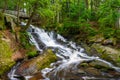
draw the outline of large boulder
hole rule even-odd
[[[104,45],[93,43],[95,44],[92,44],[89,48],[88,46],[84,46],[86,50],[86,53],[87,51],[88,55],[93,56],[97,56],[112,63],[117,66],[120,66],[120,50],[116,49],[112,47],[106,46],[102,46]]]
[[[111,46],[116,45],[117,39],[115,38],[110,38],[106,39],[102,34],[99,34],[92,37],[89,37],[88,40],[87,44],[88,43],[98,43],[104,45],[113,45]]]
[[[56,61],[57,59],[56,55],[51,51],[53,50],[46,50],[43,54],[37,57],[30,60],[25,61],[19,65],[15,73],[18,75],[22,76],[33,75],[42,69],[43,69],[50,66],[51,63]]]

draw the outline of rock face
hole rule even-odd
[[[6,25],[8,29],[10,29],[14,32],[15,32],[15,28],[16,26],[15,21],[16,23],[16,17],[12,15],[6,14],[4,14],[5,21],[5,25]]]
[[[116,45],[117,39],[115,38],[110,38],[106,39],[102,36],[104,35],[95,35],[97,36],[90,37],[88,41],[88,43],[98,43],[104,45]]]
[[[14,33],[16,25],[16,23],[15,25],[16,19],[16,17],[12,15],[0,13],[0,29],[2,30],[7,28],[12,30]]]
[[[19,44],[16,42],[14,34],[12,33],[8,30],[0,30],[0,79],[5,80],[7,80],[5,76],[7,75],[7,73],[16,62],[15,63],[16,58],[15,55],[16,57],[16,53],[18,57],[19,55],[18,54],[22,54],[23,53],[23,49],[22,51],[19,51],[20,47],[19,49]],[[21,59],[21,55],[20,56]]]
[[[88,54],[89,55],[93,56],[97,56],[105,60],[110,62],[115,65],[120,67],[120,50],[115,49],[110,47],[101,45],[102,44],[93,43],[95,44],[93,44],[89,47],[86,46],[85,48]]]
[[[25,61],[22,63],[20,64],[22,65],[19,65],[15,73],[21,76],[33,75],[42,69],[50,66],[51,63],[56,61],[57,59],[56,55],[50,50],[45,51],[42,55],[41,55],[37,57],[30,60]]]
[[[112,37],[112,36],[108,38],[104,38],[106,37],[101,33],[102,34],[98,34],[94,36],[90,37],[89,38],[88,43],[87,41],[88,45],[83,45],[86,50],[86,53],[87,51],[88,55],[93,56],[97,56],[105,60],[110,62],[115,65],[120,67],[120,56],[119,41],[120,41],[119,38],[115,37]],[[120,31],[116,32],[116,33],[120,33],[118,32]]]
[[[34,76],[29,79],[30,80],[39,80],[43,79],[43,77],[41,73],[39,72],[40,73],[36,73],[33,75]]]
[[[91,77],[91,79],[89,80],[92,80],[92,78],[91,76],[95,76],[93,77],[97,79],[94,80],[108,80],[113,78],[113,80],[118,80],[114,78],[119,78],[120,74],[120,72],[118,72],[112,68],[107,64],[103,62],[96,60],[94,60],[92,61],[88,63],[89,62],[85,62],[81,63],[78,67],[79,67],[79,71],[82,70],[82,74],[81,72],[76,72],[84,76],[85,77],[86,76]]]
[[[104,46],[97,44],[95,44],[91,47],[95,47],[97,49],[98,53],[103,53],[102,54],[101,57],[104,59],[109,61],[118,66],[120,66],[119,61],[120,63],[120,51],[116,49],[110,47]],[[101,51],[102,51],[103,52],[101,52]]]
[[[120,72],[118,72],[110,66],[107,64],[101,61],[97,60],[93,60],[89,61],[84,61],[79,64],[76,68],[74,67],[70,67],[72,65],[69,65],[69,67],[65,68],[62,69],[61,67],[57,72],[53,70],[48,73],[47,72],[47,77],[51,78],[49,79],[52,80],[63,80],[61,79],[68,80],[112,80],[110,79],[114,80],[118,80],[120,77]]]
[[[14,49],[12,46],[16,47],[17,50],[17,45],[16,45],[15,41],[15,37],[14,34],[12,34],[9,30],[13,31],[14,33],[15,26],[16,26],[14,21],[15,17],[13,17],[13,16],[1,13],[0,14],[0,79],[7,80],[5,76],[7,71],[9,71],[11,67],[15,64],[15,62],[12,58],[12,56],[14,52],[15,47]],[[9,27],[10,27],[8,31],[8,24],[7,22],[9,22],[10,26]],[[9,17],[9,21],[5,18]],[[15,44],[16,46],[14,46]]]

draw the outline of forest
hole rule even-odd
[[[93,36],[97,34],[102,33],[106,39],[107,38],[116,36],[119,38],[118,33],[119,35],[120,21],[120,1],[118,0],[11,0],[1,0],[1,4],[0,6],[2,10],[2,12],[5,12],[5,10],[10,10],[17,11],[17,16],[19,21],[20,12],[19,14],[20,11],[26,14],[29,18],[28,23],[27,21],[27,26],[29,26],[33,19],[33,23],[31,24],[37,24],[47,29],[53,29],[57,31],[58,33],[68,35],[68,34],[71,35],[84,34],[87,36]]]
[[[116,80],[120,79],[120,21],[120,0],[0,0],[0,58],[0,80],[40,80],[38,79],[45,80],[112,80],[110,79]],[[50,64],[53,64],[52,68]],[[28,78],[25,76],[31,76]],[[81,53],[85,53],[84,55]],[[86,76],[90,78],[86,78]],[[84,50],[81,49],[84,48]]]

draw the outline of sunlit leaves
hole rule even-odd
[[[108,0],[106,1],[100,5],[98,13],[97,13],[99,18],[98,21],[99,22],[101,27],[106,27],[104,26],[110,27],[114,27],[120,13],[118,11],[118,7],[120,7],[119,3],[120,5],[119,0]]]

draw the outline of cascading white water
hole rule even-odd
[[[43,29],[38,28],[31,25],[31,26],[28,30],[29,36],[30,34],[30,39],[31,43],[33,43],[39,51],[43,51],[44,49],[51,48],[60,59],[60,60],[56,62],[51,64],[52,68],[47,68],[42,70],[43,75],[46,79],[44,80],[48,80],[50,79],[46,77],[46,74],[52,71],[54,72],[54,75],[52,76],[57,76],[58,72],[63,70],[63,71],[67,72],[68,69],[74,70],[77,69],[77,64],[78,66],[81,62],[85,61],[89,61],[96,60],[101,61],[105,63],[110,67],[116,69],[114,70],[120,71],[120,68],[114,66],[110,63],[106,61],[99,58],[100,57],[88,56],[85,52],[84,54],[84,49],[82,47],[78,46],[73,42],[69,42],[60,35],[58,34],[53,33],[55,32],[47,32]],[[64,77],[59,78],[58,76],[57,79],[54,80],[65,80]],[[57,67],[56,65],[57,63]],[[64,75],[66,75],[65,73]]]
[[[42,70],[42,72],[45,78],[45,75],[49,72],[54,69],[55,76],[57,76],[57,72],[61,70],[67,70],[67,68],[72,67],[73,69],[77,67],[78,64],[80,64],[80,62],[84,61],[97,60],[101,61],[109,65],[109,67],[111,67],[118,71],[120,71],[120,68],[114,66],[110,63],[97,57],[91,56],[93,57],[88,56],[84,53],[84,49],[79,46],[75,46],[77,45],[73,42],[67,42],[67,40],[63,38],[63,37],[58,34],[54,34],[53,32],[46,32],[45,30],[32,26],[31,25],[31,30],[28,32],[31,36],[31,42],[35,44],[37,49],[38,47],[40,51],[41,50],[42,50],[42,48],[47,48],[51,47],[53,49],[57,49],[56,55],[60,58],[63,59],[57,62],[61,64],[60,65],[51,69],[47,68]],[[40,47],[38,46],[41,45],[41,43],[45,45],[44,46],[43,45],[41,49]],[[38,35],[37,36],[37,37],[34,36]],[[48,80],[48,79],[49,78],[45,79]],[[42,42],[40,43],[37,42]],[[36,39],[37,38],[39,39]]]

